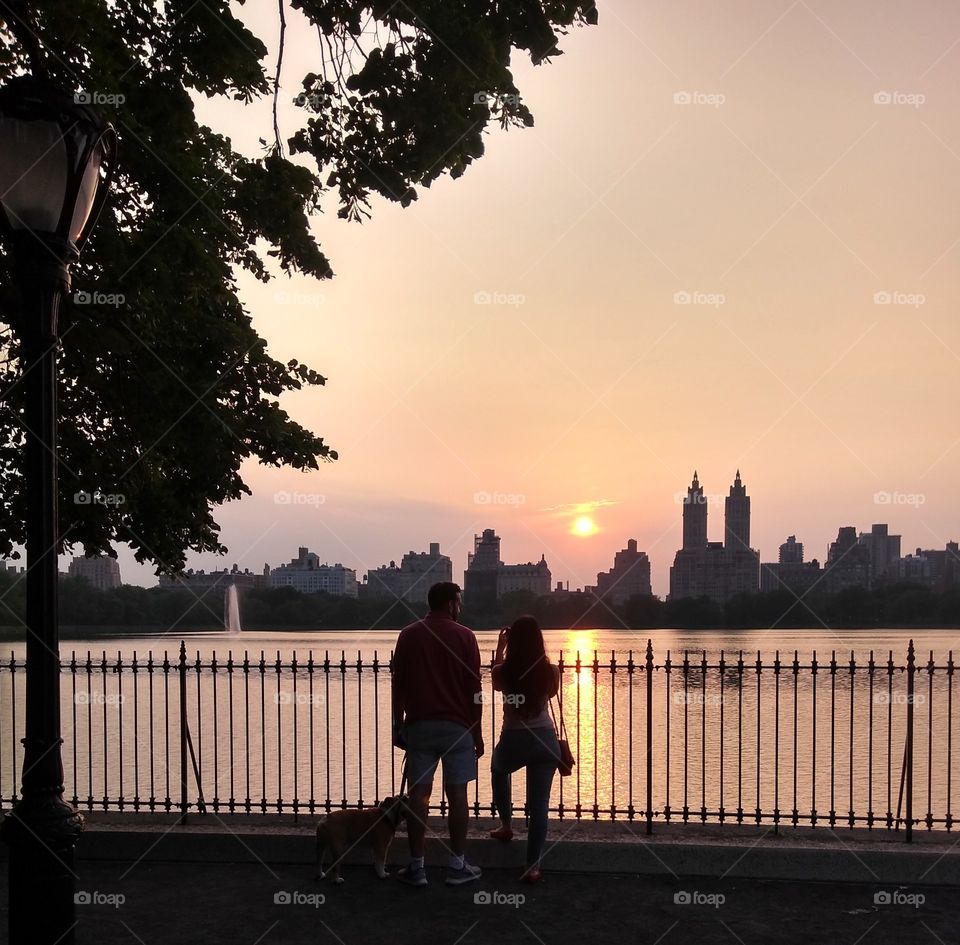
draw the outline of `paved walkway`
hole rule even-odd
[[[915,830],[913,844],[905,844],[903,832],[835,827],[799,828],[728,824],[657,824],[649,836],[642,823],[551,820],[545,852],[545,865],[552,873],[580,872],[795,881],[830,881],[937,885],[960,888],[960,836],[954,832]],[[314,854],[312,836],[316,817],[191,815],[184,826],[174,814],[122,814],[97,812],[86,815],[87,827],[77,851],[83,860],[269,863],[295,865],[310,863]],[[525,837],[520,819],[516,842],[505,845],[488,840],[487,832],[498,821],[486,818],[471,822],[467,850],[470,860],[485,868],[519,871],[524,861]],[[427,863],[444,863],[448,852],[446,823],[431,817],[427,846]],[[391,849],[391,862],[401,863],[407,848],[402,826]],[[368,863],[369,853],[360,846],[347,857],[350,864]]]
[[[347,867],[343,886],[314,882],[309,866],[241,863],[80,862],[77,889],[91,903],[77,905],[77,942],[81,945],[291,945],[298,943],[434,945],[511,945],[584,945],[590,943],[689,945],[762,945],[791,942],[806,945],[934,945],[958,942],[960,898],[954,888],[916,886],[901,890],[872,884],[685,879],[617,874],[548,873],[536,888],[520,885],[515,870],[486,870],[479,883],[456,888],[443,886],[439,869],[429,869],[430,886],[420,889],[407,888],[392,878],[377,880],[369,867]],[[0,922],[6,928],[5,895]],[[6,862],[0,868],[6,886]]]

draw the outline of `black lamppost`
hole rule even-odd
[[[0,226],[13,254],[14,275],[23,303],[16,322],[25,395],[26,479],[26,713],[21,798],[2,824],[2,836],[11,846],[9,866],[9,916],[11,945],[73,943],[74,909],[73,850],[84,821],[63,798],[59,695],[57,455],[55,382],[58,311],[62,295],[70,290],[70,269],[92,227],[108,190],[116,149],[116,133],[91,108],[45,82],[26,76],[14,79],[0,90]]]

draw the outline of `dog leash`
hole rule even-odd
[[[407,779],[407,756],[405,751],[403,759],[401,773],[401,777],[399,795],[404,795]]]

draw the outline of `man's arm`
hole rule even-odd
[[[482,734],[482,719],[483,709],[482,688],[480,672],[480,658],[479,647],[474,637],[473,652],[471,656],[471,677],[473,712],[472,730],[476,755],[478,759],[484,755],[484,744]]]
[[[404,689],[405,681],[403,669],[402,655],[405,648],[403,641],[403,635],[401,632],[394,652],[391,679],[392,729],[392,742],[395,747],[403,749],[406,747],[400,734],[400,729],[404,719],[405,697]]]

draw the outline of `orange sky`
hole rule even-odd
[[[314,228],[338,275],[331,283],[282,278],[266,286],[241,276],[242,297],[276,357],[301,359],[329,377],[327,387],[286,398],[285,407],[340,452],[340,461],[308,476],[251,466],[245,471],[255,496],[220,510],[228,558],[192,557],[196,567],[277,565],[303,546],[362,571],[438,540],[461,577],[475,531],[496,527],[506,562],[548,559],[556,580],[590,584],[631,536],[651,555],[655,593],[666,594],[668,569],[680,541],[680,507],[675,500],[697,467],[706,493],[726,493],[738,466],[753,500],[753,544],[768,561],[789,533],[820,559],[840,525],[888,521],[907,551],[960,538],[956,491],[959,432],[956,414],[960,337],[955,314],[960,256],[960,9],[948,3],[762,2],[648,4],[620,0],[600,3],[600,26],[568,36],[565,55],[543,68],[518,67],[518,86],[536,116],[536,128],[488,135],[487,154],[458,181],[442,180],[407,210],[381,203],[363,227],[336,220],[333,203]],[[268,106],[200,102],[200,115],[250,153],[270,130]],[[291,18],[286,73],[291,97],[312,62],[314,39]],[[592,537],[569,535],[576,505],[600,502]],[[155,580],[120,549],[125,581],[150,584]],[[268,40],[276,35],[272,14],[242,9]],[[711,505],[710,538],[722,538],[722,505]],[[277,491],[321,497],[278,506]],[[877,504],[876,493],[896,494],[892,504]]]

